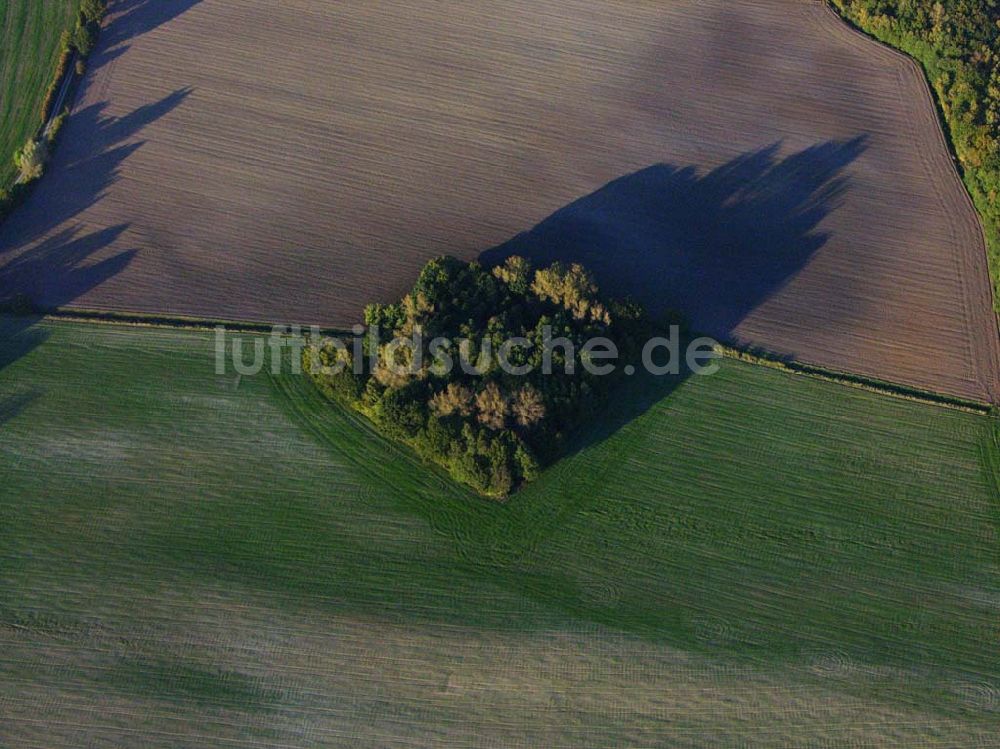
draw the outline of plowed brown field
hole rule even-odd
[[[536,0],[442,2],[271,0],[118,0],[49,176],[0,234],[0,283],[50,305],[340,325],[355,322],[365,301],[398,297],[426,258],[446,251],[469,258],[489,250],[585,259],[615,291],[631,291],[653,306],[682,308],[699,328],[828,366],[963,396],[996,399],[1000,355],[979,224],[952,166],[925,83],[914,64],[852,32],[819,2],[712,0]]]

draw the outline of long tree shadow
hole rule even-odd
[[[0,399],[0,427],[17,416],[42,395],[43,391],[38,388],[31,388]]]
[[[91,256],[109,244],[126,229],[126,224],[80,236],[78,229],[69,228],[52,236],[28,252],[17,257],[0,268],[0,308],[17,308],[26,304],[30,307],[33,299],[46,299],[49,306],[58,307],[70,302],[124,269],[135,254],[134,250],[124,251],[97,262],[90,262]],[[35,349],[47,340],[49,332],[37,325],[43,317],[40,313],[23,310],[18,313],[3,315],[0,319],[0,371]],[[0,425],[22,412],[41,392],[34,389],[27,393],[16,393],[12,396],[0,399]]]
[[[109,17],[102,30],[98,47],[90,57],[89,66],[92,70],[98,69],[122,56],[128,50],[130,41],[154,30],[178,17],[202,1],[200,0],[113,0],[109,4]]]
[[[861,155],[867,146],[865,135],[846,141],[828,141],[779,160],[779,143],[743,155],[701,176],[694,166],[655,165],[616,180],[560,210],[529,231],[481,255],[482,262],[492,264],[518,253],[541,265],[556,261],[583,263],[594,272],[603,290],[612,294],[633,296],[655,314],[672,310],[681,311],[695,329],[715,336],[730,337],[738,323],[798,273],[828,238],[817,226],[838,205],[848,182],[842,170]]]
[[[843,170],[866,150],[866,135],[851,139],[827,141],[780,159],[778,143],[742,155],[702,175],[695,167],[658,164],[624,176],[563,208],[535,227],[480,255],[483,264],[494,265],[515,254],[531,259],[536,267],[556,261],[582,263],[593,271],[602,290],[610,295],[637,299],[657,318],[680,314],[693,330],[732,343],[738,324],[797,275],[829,238],[818,224],[839,206],[849,182]],[[570,454],[606,438],[674,390],[692,372],[682,360],[678,376],[637,377],[625,382],[597,423],[588,425],[569,441]]]
[[[129,249],[107,257],[106,251],[128,228],[127,223],[88,232],[84,225],[69,226],[75,218],[104,197],[109,187],[119,178],[120,166],[143,143],[130,140],[144,128],[179,106],[190,93],[190,89],[179,89],[159,101],[140,107],[122,118],[104,115],[105,104],[92,105],[73,115],[64,132],[62,145],[31,197],[0,228],[0,309],[20,310],[21,314],[7,316],[0,341],[0,370],[44,342],[47,334],[36,326],[40,316],[27,311],[66,306],[124,269],[138,251]]]
[[[181,88],[153,103],[142,106],[122,117],[104,115],[107,103],[95,104],[74,114],[66,126],[61,145],[28,202],[17,210],[0,228],[0,264],[7,265],[13,256],[26,249],[33,251],[33,243],[77,216],[105,197],[108,189],[119,179],[121,166],[126,159],[142,147],[144,142],[132,140],[144,128],[177,108],[192,93],[190,88]],[[45,247],[47,254],[52,252],[50,240]]]
[[[109,46],[115,46],[150,32],[182,15],[194,6],[199,4],[201,0],[113,0],[109,8],[112,15],[110,21],[102,31],[103,43]]]
[[[45,342],[49,336],[48,331],[35,326],[41,317],[37,315],[19,314],[21,315],[0,315],[0,374],[10,364],[26,355]],[[41,390],[33,386],[26,390],[15,389],[13,393],[0,395],[0,429],[7,422],[16,417],[41,395]]]
[[[182,104],[191,93],[191,88],[181,88],[157,101],[140,107],[128,114],[120,117],[106,115],[107,102],[92,105],[72,115],[61,138],[61,144],[41,181],[28,202],[17,211],[0,229],[0,263],[4,262],[4,257],[26,246],[72,219],[105,197],[108,190],[120,177],[120,169],[125,160],[143,146],[144,141],[134,139],[145,127],[165,116]]]
[[[77,228],[67,228],[43,240],[29,252],[18,256],[0,268],[0,296],[0,302],[12,302],[11,293],[39,305],[43,299],[46,307],[62,307],[124,269],[136,254],[135,250],[124,251],[96,262],[90,262],[91,257],[112,243],[128,228],[128,223],[81,235]]]

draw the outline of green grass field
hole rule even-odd
[[[11,157],[40,126],[40,109],[46,91],[52,80],[59,54],[58,44],[61,33],[72,26],[78,6],[77,0],[0,0],[0,190],[9,187],[17,175]]]
[[[1000,708],[1000,560],[997,425],[992,419],[903,401],[730,360],[717,375],[672,384],[636,383],[607,410],[625,420],[639,403],[656,403],[614,431],[606,421],[580,440],[580,449],[504,506],[476,499],[321,399],[301,376],[215,376],[211,334],[52,322],[22,332],[8,319],[0,330],[0,351],[9,352],[0,385],[0,745],[23,747],[102,745],[216,747],[260,742],[269,746],[692,746],[995,745]]]

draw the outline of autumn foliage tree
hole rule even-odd
[[[330,342],[309,347],[303,354],[305,366],[325,393],[364,413],[389,436],[405,441],[426,458],[442,465],[457,479],[490,496],[503,497],[538,474],[540,468],[559,456],[568,435],[606,394],[613,379],[589,374],[580,359],[584,342],[596,335],[616,340],[626,359],[635,356],[648,323],[639,306],[602,299],[593,276],[582,266],[554,264],[537,270],[523,257],[512,257],[492,269],[442,256],[426,264],[410,292],[397,303],[369,305],[363,316],[369,333],[379,331],[379,340],[366,339],[364,360],[357,360]],[[544,339],[549,333],[574,343],[574,352],[548,375],[544,368]],[[359,364],[359,368],[344,366],[334,373],[330,364]],[[520,340],[520,347],[504,349],[505,341]]]

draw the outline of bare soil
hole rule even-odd
[[[969,398],[997,400],[1000,353],[980,225],[951,162],[924,80],[913,63],[846,28],[821,2],[777,0],[586,0],[426,3],[373,0],[318,3],[311,0],[118,0],[49,174],[31,199],[0,231],[0,284],[6,293],[23,292],[45,305],[345,326],[356,321],[365,302],[398,298],[426,258],[443,253],[495,259],[509,253],[585,260],[613,291],[634,294],[655,309],[680,309],[701,330],[822,365]]]

